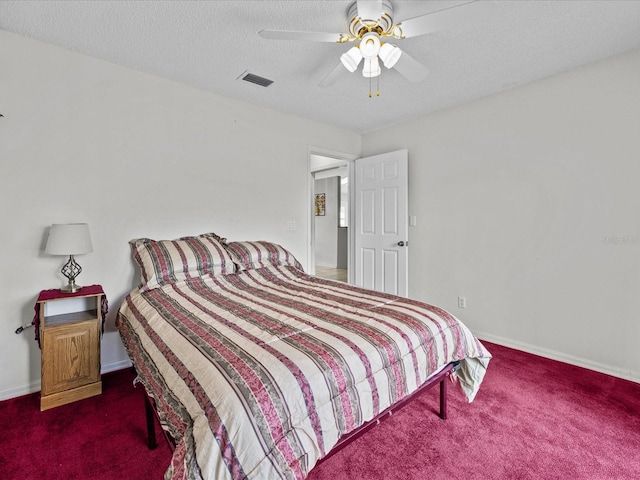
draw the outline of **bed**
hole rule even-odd
[[[348,437],[443,373],[455,380],[469,401],[474,399],[492,356],[457,318],[437,306],[306,275],[298,261],[284,247],[268,242],[228,242],[213,233],[167,241],[139,239],[130,242],[134,259],[140,267],[142,283],[123,300],[116,323],[126,350],[166,432],[176,445],[165,479],[304,479],[314,466]]]

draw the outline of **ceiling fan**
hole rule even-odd
[[[429,74],[427,68],[388,40],[400,40],[456,27],[483,18],[496,3],[492,1],[473,1],[395,23],[393,8],[390,0],[358,0],[348,8],[348,33],[333,33],[273,30],[261,30],[258,34],[265,39],[294,40],[340,43],[357,42],[357,44],[341,55],[339,64],[320,82],[319,86],[325,87],[334,83],[346,67],[349,72],[355,72],[362,61],[362,75],[369,78],[378,77],[381,73],[380,60],[387,69],[393,68],[410,81],[417,82],[424,80]]]

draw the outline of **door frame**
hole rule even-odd
[[[315,155],[334,159],[341,164],[348,163],[349,181],[349,209],[348,216],[349,220],[348,235],[348,280],[349,284],[353,283],[353,253],[354,244],[352,238],[352,226],[355,219],[354,201],[353,190],[351,184],[355,170],[354,161],[360,157],[360,155],[355,155],[319,147],[308,146],[307,163],[308,178],[307,191],[309,219],[307,233],[308,238],[307,245],[307,273],[315,276],[315,213],[314,182],[314,174],[311,170],[311,156]]]

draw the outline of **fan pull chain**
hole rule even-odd
[[[376,96],[379,97],[380,95],[379,81],[380,75],[376,75]],[[369,98],[372,98],[373,94],[372,93],[372,78],[373,77],[369,76]],[[371,63],[371,60],[368,61]]]
[[[376,78],[376,82],[377,86],[376,95],[378,98],[380,95],[379,80],[379,76],[377,77]],[[371,82],[372,84],[371,77],[369,79],[370,83],[369,94],[369,98],[372,98],[372,91],[371,84]]]

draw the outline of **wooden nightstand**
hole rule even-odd
[[[89,397],[101,394],[102,388],[100,368],[100,339],[106,307],[106,298],[101,286],[93,285],[74,293],[63,293],[58,290],[46,290],[41,292],[36,305],[36,316],[39,321],[39,338],[41,350],[41,411]]]

